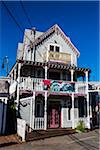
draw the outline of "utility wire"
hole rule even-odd
[[[26,10],[22,1],[21,0],[19,1],[23,10],[28,21],[32,29],[32,27],[31,21]]]
[[[19,28],[23,34],[24,34],[26,38],[30,40],[30,42],[34,43],[24,32],[20,25],[12,14],[11,12],[4,2],[4,1],[1,0],[2,3],[8,12],[11,17]],[[40,52],[37,50],[37,51],[42,58],[44,59]]]
[[[9,9],[4,2],[4,1],[1,0],[2,3],[8,12],[11,17],[19,28],[23,33],[23,30],[20,25],[12,14]]]

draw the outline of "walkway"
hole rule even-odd
[[[97,128],[96,130],[85,133],[79,134],[80,133],[69,135],[67,135],[54,137],[47,139],[42,140],[34,141],[29,142],[17,145],[17,148],[15,145],[1,148],[0,150],[19,150],[17,149],[24,150],[29,150],[27,149],[34,150],[99,150],[99,131]]]

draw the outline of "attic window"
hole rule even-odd
[[[54,51],[54,46],[52,45],[50,45],[50,51]]]
[[[55,49],[56,52],[59,52],[60,47],[58,46],[56,46]]]
[[[56,52],[60,52],[61,50],[61,46],[57,44],[50,44],[49,47],[49,51]]]

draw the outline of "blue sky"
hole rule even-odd
[[[46,31],[48,28],[57,23],[63,30],[67,36],[69,36],[74,45],[77,47],[81,54],[79,58],[78,59],[78,66],[81,67],[86,67],[91,69],[92,71],[90,80],[96,81],[100,80],[99,75],[99,2],[95,1],[66,1],[62,2],[60,1],[56,2],[50,1],[52,2],[42,2],[44,1],[39,2],[29,1],[31,2],[25,1],[23,1],[23,4],[26,11],[31,21],[32,26],[41,31]],[[3,5],[1,1],[0,3],[0,35],[0,76],[5,74],[5,69],[3,70],[1,69],[2,59],[6,56],[8,56],[9,60],[9,71],[14,63],[15,63],[16,57],[17,46],[18,42],[22,42],[23,38],[23,34],[9,14]],[[6,6],[7,6],[14,17],[20,25],[24,32],[25,28],[31,28],[27,18],[26,17],[19,1],[7,1],[9,2],[5,2]]]

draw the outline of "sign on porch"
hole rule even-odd
[[[50,92],[74,92],[75,90],[75,84],[73,83],[68,83],[59,81],[51,80],[53,81],[47,80],[42,81],[44,82],[44,86],[43,89],[46,90],[50,90]]]

